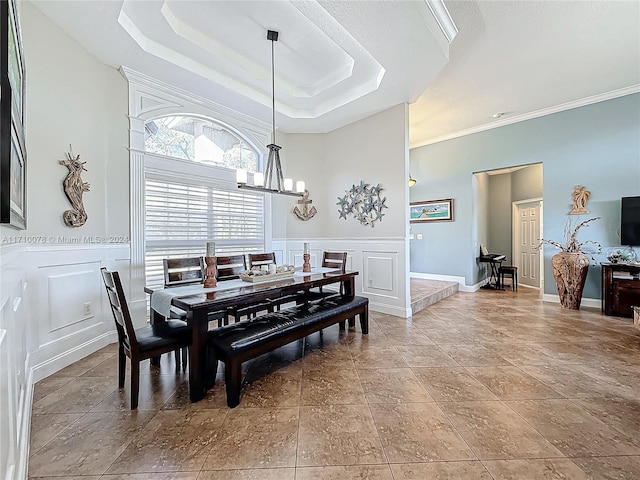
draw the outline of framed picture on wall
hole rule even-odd
[[[453,199],[444,199],[442,200],[438,200],[414,202],[410,203],[410,223],[436,222],[439,221],[453,221]]]
[[[2,49],[0,53],[0,214],[0,222],[21,229],[26,228],[26,149],[24,128],[25,84],[25,74],[20,31],[15,0],[0,1],[0,30]]]

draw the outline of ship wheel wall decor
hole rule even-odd
[[[345,197],[338,197],[338,202],[335,204],[339,206],[338,213],[340,218],[346,220],[348,215],[351,215],[363,225],[373,227],[376,221],[382,221],[384,214],[382,209],[389,208],[385,205],[386,197],[382,197],[381,193],[383,190],[381,184],[373,185],[368,184],[361,180],[358,185],[352,185],[351,189],[345,191]]]

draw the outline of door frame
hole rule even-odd
[[[533,198],[515,201],[512,202],[512,257],[514,265],[518,267],[521,267],[518,256],[515,254],[516,250],[516,226],[518,223],[518,218],[517,214],[519,205],[527,203],[539,201],[540,205],[539,238],[543,239],[543,221],[544,217],[543,212],[543,208],[544,202],[542,196]],[[539,278],[539,287],[541,292],[544,292],[544,261],[542,253],[539,256],[539,263],[540,261],[539,269],[540,273]]]

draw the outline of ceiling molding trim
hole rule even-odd
[[[458,34],[458,30],[442,0],[425,0],[439,26],[450,44]]]
[[[272,127],[270,123],[265,122],[186,91],[124,66],[120,66],[119,71],[129,81],[130,110],[129,115],[134,118],[139,118],[146,120],[152,118],[149,111],[142,112],[137,110],[141,106],[136,103],[136,99],[142,95],[147,96],[153,95],[157,98],[163,98],[167,106],[174,110],[178,109],[182,113],[205,114],[232,127],[235,131],[240,128],[245,134],[250,136],[257,146],[265,145],[271,135]],[[170,106],[171,101],[175,102],[175,107]]]
[[[587,97],[569,102],[504,119],[487,124],[481,125],[438,137],[422,142],[410,145],[410,149],[417,148],[477,133],[544,116],[609,100],[640,92],[640,84],[635,85]]]

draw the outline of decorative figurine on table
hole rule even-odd
[[[204,288],[213,288],[217,286],[216,273],[215,242],[207,242],[206,247],[206,253],[205,260],[206,266],[205,271]]]
[[[303,264],[302,271],[305,272],[311,272],[311,266],[309,262],[310,258],[309,247],[309,243],[304,242],[303,259]]]

